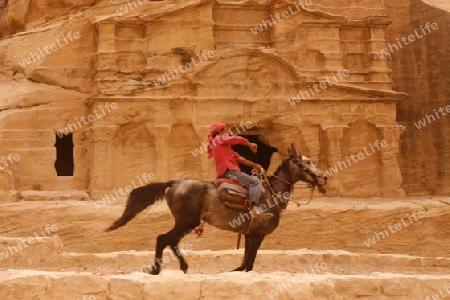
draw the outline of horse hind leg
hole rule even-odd
[[[192,218],[191,220],[188,224],[184,225],[180,225],[179,227],[184,229],[183,235],[177,240],[171,244],[169,244],[173,252],[179,260],[180,264],[180,270],[181,270],[185,273],[187,273],[188,267],[188,265],[180,250],[178,246],[181,239],[185,235],[190,233],[196,228],[200,225],[200,216],[199,214]]]
[[[169,245],[175,255],[180,261],[180,268],[185,274],[189,266],[179,250],[178,245],[180,241],[186,234],[191,232],[200,222],[199,220],[196,224],[192,223],[191,225],[183,224],[175,224],[174,228],[165,234],[159,235],[157,238],[155,256],[155,262],[151,269],[151,270],[146,269],[144,271],[153,275],[158,275],[160,272],[164,264],[162,258],[163,254],[163,250]]]
[[[169,193],[167,200],[171,211],[175,219],[175,225],[173,229],[165,234],[158,236],[156,244],[155,259],[155,263],[150,273],[155,275],[160,273],[162,264],[162,260],[163,250],[168,246],[170,246],[175,255],[180,260],[180,269],[186,273],[188,268],[188,265],[178,248],[178,244],[183,237],[190,232],[200,224],[202,205],[203,202],[190,196],[193,192],[200,195],[208,190],[208,186],[204,186],[201,191],[190,191],[176,197]]]
[[[150,267],[147,267],[143,268],[143,271],[152,275],[158,275],[160,272],[163,265],[162,257],[163,251],[168,245],[169,243],[170,236],[174,230],[173,228],[172,230],[164,234],[162,234],[157,237],[155,253],[155,260],[154,264]]]
[[[179,260],[180,264],[180,269],[185,273],[187,273],[188,265],[180,250],[178,246],[179,242],[179,240],[174,244],[170,245],[171,249],[176,256]]]

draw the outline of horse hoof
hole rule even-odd
[[[243,271],[247,268],[245,266],[241,266],[237,268],[231,271]]]
[[[182,264],[181,264],[180,268],[183,272],[184,273],[186,274],[188,269],[188,264],[186,263]]]
[[[148,274],[153,275],[158,275],[160,272],[161,271],[157,269],[152,266],[150,267],[151,266],[146,266],[142,268],[141,271]]]

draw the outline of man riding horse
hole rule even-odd
[[[151,266],[143,268],[143,271],[155,275],[160,273],[162,266],[163,250],[169,246],[179,260],[181,270],[186,273],[188,269],[187,262],[179,250],[179,242],[188,233],[197,228],[203,221],[219,229],[245,234],[245,249],[244,258],[241,265],[233,271],[252,271],[257,253],[265,236],[271,233],[278,227],[282,212],[286,209],[294,184],[300,181],[307,183],[313,190],[316,186],[320,192],[324,193],[327,179],[323,172],[314,165],[309,158],[302,156],[292,143],[287,150],[287,158],[283,159],[273,175],[266,176],[266,189],[261,201],[261,210],[265,206],[272,217],[265,218],[266,213],[259,214],[255,223],[252,218],[244,218],[242,211],[249,208],[245,205],[240,209],[230,208],[225,201],[220,201],[220,196],[222,192],[215,182],[192,178],[186,178],[161,182],[155,182],[137,188],[131,191],[121,217],[108,227],[105,231],[113,231],[125,225],[137,215],[160,200],[166,199],[171,213],[175,221],[174,227],[166,233],[157,236],[155,248],[155,263]],[[239,144],[248,146],[253,152],[257,152],[257,146],[242,137],[224,135],[226,126],[223,122],[212,126],[208,139],[210,143],[209,156],[215,158],[218,177],[226,177],[239,182],[250,189],[251,200],[256,204],[260,203],[258,198],[261,194],[259,183],[252,177],[240,172],[238,162],[258,169],[262,169],[259,165],[244,159],[232,150],[231,145]],[[154,224],[149,222],[149,231]],[[288,195],[282,197],[276,195]]]
[[[257,152],[257,143],[251,143],[245,138],[237,136],[231,136],[226,133],[226,123],[216,123],[211,126],[209,134],[207,138],[208,146],[208,158],[214,158],[216,166],[216,179],[225,178],[236,182],[241,185],[249,191],[249,196],[251,203],[251,213],[263,216],[270,217],[274,215],[270,213],[262,213],[260,207],[260,199],[263,192],[263,189],[257,177],[249,175],[241,171],[239,164],[245,165],[257,170],[261,170],[262,166],[248,160],[241,156],[232,149],[231,145],[243,145],[248,147],[253,153]]]

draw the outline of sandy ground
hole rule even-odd
[[[280,226],[264,240],[261,249],[284,250],[306,249],[315,250],[344,250],[357,253],[384,253],[450,257],[450,197],[418,197],[401,199],[360,199],[322,198],[314,199],[310,205],[298,207],[292,202],[282,217]],[[170,230],[173,225],[173,219],[164,202],[156,205],[143,212],[128,224],[117,231],[107,233],[103,230],[120,216],[124,207],[124,202],[97,208],[92,201],[46,201],[42,202],[19,202],[0,205],[0,236],[13,237],[45,235],[45,225],[57,225],[57,233],[63,242],[65,252],[98,253],[131,250],[154,250],[156,236]],[[181,242],[190,245],[193,251],[236,249],[237,234],[219,230],[206,224],[204,236],[198,239],[194,234],[187,235]],[[374,245],[368,246],[363,242],[384,230],[385,238],[380,236]],[[412,217],[415,211],[416,218]]]

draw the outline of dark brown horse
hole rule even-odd
[[[242,265],[233,271],[251,271],[259,248],[265,236],[273,232],[278,225],[282,212],[286,207],[294,183],[301,181],[308,183],[313,188],[317,186],[320,192],[324,193],[327,178],[309,159],[300,155],[292,144],[288,149],[289,158],[282,161],[273,176],[268,177],[270,188],[266,187],[263,203],[266,211],[274,215],[270,218],[253,218],[247,213],[240,212],[225,206],[218,198],[218,191],[213,182],[196,179],[187,179],[173,180],[162,183],[153,183],[135,189],[131,192],[127,201],[125,210],[120,218],[109,227],[107,231],[115,230],[126,224],[142,211],[165,197],[172,214],[175,219],[175,224],[173,229],[166,233],[158,236],[156,245],[155,264],[146,271],[151,274],[159,274],[161,269],[163,251],[168,245],[180,261],[180,269],[184,272],[188,270],[188,265],[178,249],[180,240],[198,226],[202,220],[218,228],[245,234],[245,253]]]

